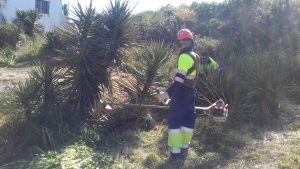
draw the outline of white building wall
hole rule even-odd
[[[48,31],[52,29],[56,26],[60,26],[64,20],[65,18],[62,13],[62,0],[47,0],[50,2],[49,6],[49,14],[41,14],[42,16],[40,20],[39,19],[39,23],[43,25],[46,31]],[[35,0],[7,0],[7,2],[4,7],[3,12],[4,16],[7,21],[11,21],[15,19],[16,15],[16,10],[26,10],[35,9]]]

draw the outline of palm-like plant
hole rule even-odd
[[[122,96],[127,99],[126,102],[133,103],[150,103],[154,101],[153,95],[156,94],[156,90],[160,87],[165,87],[168,82],[171,64],[170,60],[172,55],[171,50],[164,42],[150,42],[142,45],[146,47],[140,48],[130,48],[129,57],[123,60],[123,64],[125,72],[125,78],[121,78],[116,80],[115,90],[121,93],[127,93]],[[133,110],[124,108],[124,109],[114,116],[112,116],[106,124],[106,128],[114,129],[118,129],[120,124],[122,124],[122,129],[129,127],[133,124],[147,130],[153,128],[155,124],[150,114],[150,110],[142,110],[146,113],[140,113],[141,109],[137,108]],[[124,121],[126,124],[125,126]]]
[[[102,87],[110,88],[109,68],[114,65],[114,60],[120,60],[120,56],[119,49],[129,43],[131,38],[128,34],[130,28],[128,23],[128,19],[130,12],[128,8],[128,2],[126,1],[122,3],[118,0],[113,5],[112,1],[111,4],[103,13],[98,14],[92,4],[84,10],[79,3],[71,14],[71,22],[66,25],[63,29],[59,29],[58,33],[60,37],[59,41],[62,41],[63,47],[54,45],[52,43],[53,39],[49,39],[48,47],[54,48],[55,54],[60,57],[64,66],[67,70],[65,74],[64,85],[66,89],[65,96],[68,105],[71,107],[72,111],[77,112],[76,116],[81,120],[91,117],[91,110],[99,100],[101,96],[100,92]]]
[[[37,21],[41,18],[41,15],[35,10],[30,10],[26,11],[22,10],[17,10],[16,14],[16,18],[14,21],[14,22],[18,27],[20,29],[24,31],[24,33],[30,36],[34,36],[33,35],[35,31],[40,31],[41,26],[38,23],[37,25]]]
[[[63,70],[53,67],[41,64],[36,66],[35,68],[31,73],[30,77],[23,83],[19,82],[15,88],[14,93],[18,101],[25,112],[27,117],[31,117],[33,113],[43,112],[48,111],[50,107],[57,107],[57,105],[61,100],[59,101],[61,89],[59,83],[61,76]]]
[[[134,103],[143,103],[146,101],[150,101],[151,97],[154,94],[157,87],[162,86],[168,82],[168,70],[166,65],[171,58],[172,54],[170,49],[162,42],[151,42],[146,44],[145,43],[145,47],[133,51],[131,56],[134,56],[133,61],[124,63],[125,69],[128,74],[129,78],[117,81],[117,82],[120,87],[122,91],[126,92],[129,96],[129,102]]]
[[[106,58],[109,63],[113,63],[113,61],[117,61],[118,64],[119,62],[121,57],[118,49],[125,47],[126,44],[134,38],[134,33],[132,29],[128,29],[132,26],[130,25],[129,18],[131,11],[128,7],[129,6],[128,1],[124,1],[122,4],[120,0],[116,0],[114,4],[111,0],[109,5],[103,13],[102,15],[106,29],[105,34],[104,33],[106,42],[107,41],[109,49],[107,54],[107,58]]]

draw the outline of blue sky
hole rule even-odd
[[[133,13],[136,13],[147,10],[156,10],[165,5],[170,4],[174,6],[178,6],[182,4],[190,4],[195,1],[198,2],[221,2],[224,0],[129,0],[130,6],[133,7],[136,5],[136,6],[133,11]],[[95,5],[98,10],[102,10],[107,4],[108,0],[93,0],[93,4]],[[65,3],[69,2],[70,6],[75,5],[77,2],[77,0],[63,0]],[[78,0],[82,5],[88,5],[90,0]]]

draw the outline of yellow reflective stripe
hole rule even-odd
[[[185,80],[181,78],[176,76],[174,80],[180,83],[183,83],[184,81]]]

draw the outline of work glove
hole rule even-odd
[[[161,92],[156,95],[155,96],[156,99],[160,102],[164,104],[167,104],[165,103],[169,100],[169,96],[167,92]]]

